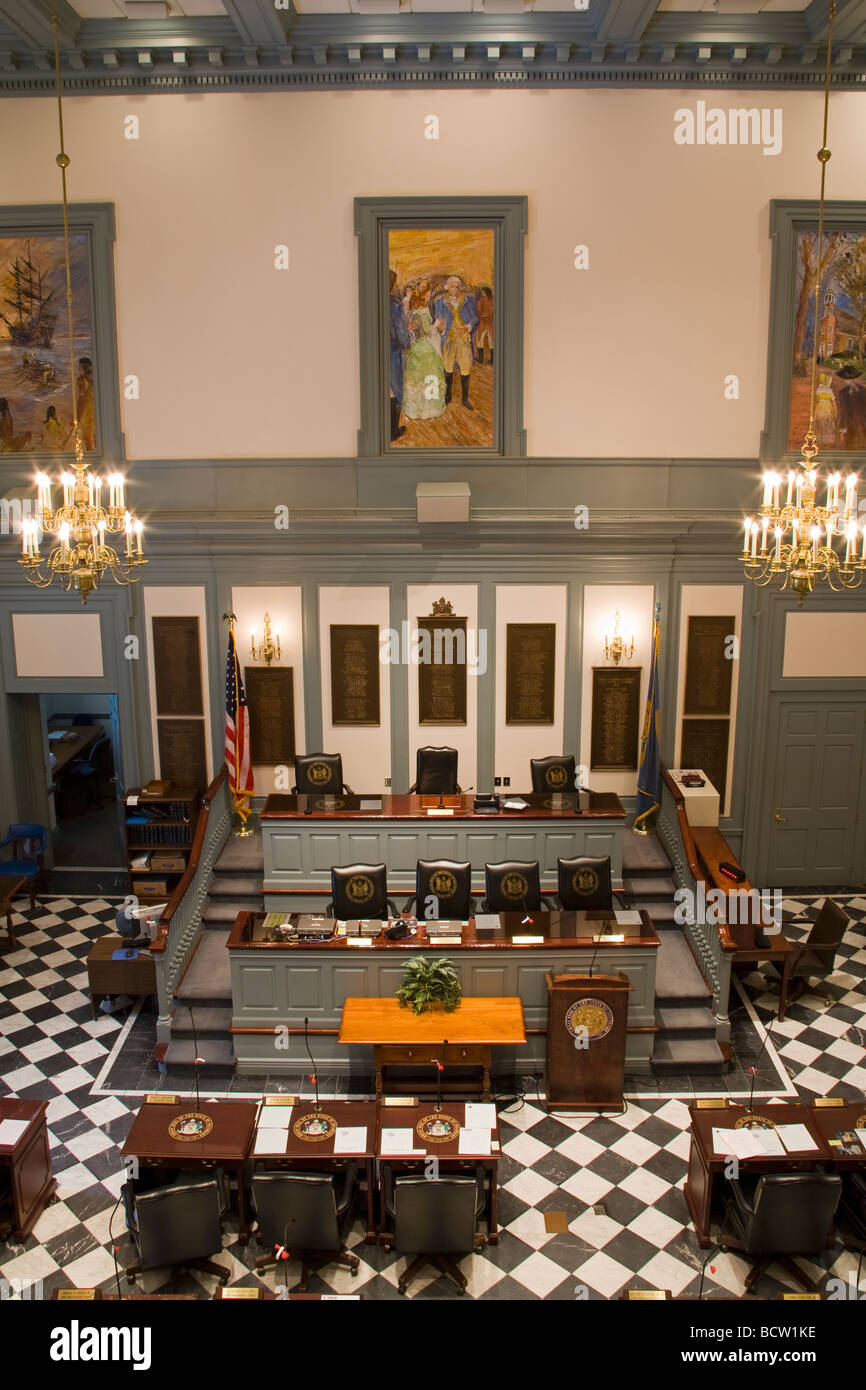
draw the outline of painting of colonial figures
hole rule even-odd
[[[73,233],[70,238],[70,258],[72,285],[74,380],[70,382],[70,362],[63,237],[59,236],[0,236],[0,453],[57,452],[72,449],[72,390],[76,393],[78,415],[85,451],[97,450],[97,439],[93,336],[87,236]]]
[[[418,228],[388,230],[389,299],[389,418],[391,447],[436,448],[489,448],[494,444],[496,324],[494,246],[495,236],[493,228],[448,229]]]
[[[866,230],[836,230],[824,232],[820,283],[815,421],[815,431],[819,447],[825,451],[866,451]],[[788,449],[799,450],[808,425],[811,390],[812,357],[815,343],[815,280],[818,269],[818,232],[800,229],[797,234],[796,281],[794,308],[792,373],[788,430]]]

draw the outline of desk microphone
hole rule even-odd
[[[284,1229],[283,1244],[275,1246],[276,1257],[278,1264],[280,1260],[284,1260],[284,1280],[287,1300],[289,1295],[288,1280],[288,1266],[290,1259],[290,1252],[288,1246],[288,1231],[291,1226],[295,1224],[296,1218],[290,1218]]]
[[[122,1189],[109,1220],[109,1238],[114,1264],[115,1278],[118,1301],[123,1301],[119,1276],[118,1252],[119,1248],[113,1237],[112,1230],[113,1221],[117,1213],[118,1208],[123,1200],[123,1193]]]
[[[520,925],[534,925],[534,920],[530,914],[525,897],[521,897],[521,900],[525,914]]]
[[[752,1074],[752,1078],[748,1110],[751,1115],[755,1087],[757,1076],[757,1064],[762,1056],[771,1035],[773,1024],[775,1020],[771,1020],[765,1031],[765,1037],[761,1048],[749,1070]]]
[[[436,1070],[437,1090],[436,1111],[440,1112],[442,1108],[441,1083],[441,1076],[444,1069],[444,1065],[438,1057],[432,1059],[432,1063],[436,1066]],[[442,1043],[443,1049],[447,1047],[447,1039],[443,1039]]]
[[[200,1100],[198,1070],[199,1066],[204,1064],[204,1059],[199,1057],[196,1026],[194,1019],[194,1014],[192,1006],[188,1004],[187,1007],[190,1014],[194,1045],[194,1073],[196,1100],[196,1109],[200,1112]]]
[[[698,1297],[698,1301],[702,1301],[703,1289],[706,1269],[710,1260],[715,1258],[720,1253],[721,1247],[717,1246],[709,1251],[702,1265]],[[715,1268],[710,1266],[712,1273],[715,1273]]]
[[[305,1045],[312,1069],[310,1079],[314,1085],[316,1109],[318,1110],[320,1107],[315,1063],[310,1048],[308,1038],[308,1018],[304,1017],[304,1031]]]
[[[589,978],[592,978],[594,967],[602,937],[607,934],[607,929],[609,925],[609,919],[605,919],[603,926],[595,942],[595,947],[591,961],[589,971]]]

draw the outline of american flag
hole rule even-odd
[[[235,646],[234,632],[231,628],[229,632],[226,671],[225,757],[231,789],[241,795],[254,791],[253,771],[250,756],[250,726],[249,713]]]

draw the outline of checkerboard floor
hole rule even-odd
[[[689,1143],[687,1106],[696,1092],[748,1093],[748,1070],[772,1022],[772,1037],[758,1064],[756,1096],[769,1097],[866,1094],[866,896],[837,897],[853,918],[831,978],[792,1005],[784,1023],[773,1022],[777,1000],[774,967],[746,976],[732,992],[731,1016],[736,1065],[727,1077],[628,1078],[628,1108],[624,1116],[567,1118],[547,1116],[530,1079],[521,1100],[500,1102],[500,1242],[462,1260],[470,1297],[483,1300],[612,1299],[626,1287],[665,1287],[677,1295],[698,1292],[703,1260],[683,1197]],[[14,916],[19,947],[0,956],[0,1094],[46,1100],[58,1199],[45,1210],[23,1247],[0,1242],[0,1276],[42,1283],[43,1295],[64,1286],[115,1288],[114,1243],[121,1270],[136,1258],[117,1201],[123,1179],[119,1152],[144,1092],[166,1086],[150,1057],[155,1035],[152,1014],[91,1017],[84,960],[94,939],[110,929],[117,902],[104,898],[54,897],[30,912],[22,899]],[[310,1282],[310,1291],[363,1293],[366,1299],[393,1299],[406,1258],[365,1244],[359,1219],[347,1242],[361,1262],[358,1275],[327,1265]],[[230,1282],[277,1287],[287,1270],[252,1272],[258,1246],[240,1247],[232,1215],[228,1215],[220,1261],[230,1269]],[[704,1298],[739,1294],[749,1265],[734,1252],[714,1256],[706,1270]],[[138,1277],[140,1289],[211,1294],[216,1282],[211,1276],[155,1270]],[[814,1279],[855,1275],[858,1253],[838,1242],[821,1265],[799,1261]],[[794,940],[808,929],[822,900],[802,897],[784,901],[785,931]],[[281,1078],[233,1078],[207,1094],[248,1094],[295,1089]],[[429,1268],[410,1286],[410,1298],[446,1299],[458,1296],[451,1283]],[[766,1297],[795,1285],[775,1265],[755,1290]],[[563,1213],[568,1231],[547,1232],[545,1213]],[[192,1090],[191,1079],[171,1077],[171,1091]],[[290,1263],[287,1281],[296,1282],[300,1265]]]

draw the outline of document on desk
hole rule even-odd
[[[761,1129],[730,1129],[713,1127],[713,1147],[716,1154],[732,1155],[741,1159],[775,1156],[784,1157],[786,1152],[775,1130]]]
[[[461,1155],[484,1156],[489,1156],[491,1151],[491,1133],[489,1129],[470,1129],[463,1126],[460,1131],[458,1141],[458,1151]]]
[[[18,1142],[29,1126],[29,1120],[3,1119],[0,1123],[0,1145],[13,1146]]]
[[[367,1144],[367,1126],[355,1126],[353,1127],[338,1127],[335,1133],[333,1154],[356,1154],[365,1152]]]
[[[258,1129],[277,1129],[284,1130],[288,1129],[292,1115],[293,1106],[262,1106],[260,1110],[257,1125]]]
[[[414,1131],[410,1128],[386,1128],[382,1128],[381,1149],[381,1155],[396,1155],[417,1154],[421,1156],[426,1156],[426,1149],[416,1150],[413,1146]]]
[[[254,1154],[281,1154],[287,1151],[289,1134],[288,1129],[282,1129],[265,1127],[257,1129],[254,1147]]]
[[[468,1102],[465,1107],[465,1116],[464,1125],[467,1130],[492,1130],[496,1128],[497,1120],[495,1103],[488,1103]]]
[[[796,1152],[817,1151],[819,1146],[812,1137],[804,1124],[790,1124],[776,1126],[776,1132],[788,1152]]]

